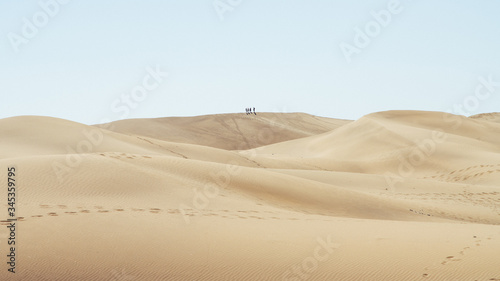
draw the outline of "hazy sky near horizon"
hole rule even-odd
[[[500,110],[500,1],[362,0],[351,1],[329,0],[138,0],[134,1],[118,0],[37,0],[2,0],[0,4],[0,118],[22,115],[45,115],[90,124],[126,118],[142,118],[244,112],[245,107],[255,107],[257,111],[286,112],[303,112],[326,117],[354,119],[373,112],[396,109],[444,111],[469,115]]]

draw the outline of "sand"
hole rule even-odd
[[[500,114],[494,113],[467,117],[438,112],[408,111],[389,111],[370,114],[355,121],[325,118],[299,113],[220,114],[207,116],[125,120],[92,126],[55,118],[38,116],[20,116],[0,120],[0,206],[1,210],[0,251],[4,261],[0,267],[0,280],[500,280]],[[8,272],[9,236],[7,209],[7,171],[9,167],[16,167],[16,273]]]

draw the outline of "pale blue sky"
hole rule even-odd
[[[470,102],[463,110],[467,115],[500,110],[500,84],[494,85],[488,97],[474,98],[480,77],[500,82],[500,1],[491,0],[461,1],[402,0],[398,1],[282,0],[156,0],[127,1],[123,0],[65,0],[66,4],[48,0],[1,0],[0,5],[0,118],[21,115],[45,115],[91,124],[124,118],[187,116],[221,113],[244,112],[245,107],[254,106],[259,111],[286,112],[304,112],[327,117],[355,119],[372,112],[394,109],[405,109],[447,111]],[[374,29],[369,43],[347,61],[340,46],[342,42],[355,46],[355,28],[365,29],[375,17],[370,13],[388,9],[388,5],[397,5],[399,10],[380,30]],[[120,100],[123,94],[129,95],[147,80],[150,86],[156,82],[148,77],[148,68],[158,68],[169,75],[139,100],[126,104]],[[233,3],[233,7],[219,16],[213,3]],[[37,32],[26,32],[34,21],[39,25]],[[58,3],[45,9],[38,3]]]

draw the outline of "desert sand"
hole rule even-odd
[[[494,113],[467,117],[438,112],[410,111],[387,111],[370,114],[354,121],[327,118],[298,113],[221,114],[208,116],[125,120],[91,126],[52,117],[24,116],[0,119],[0,170],[1,204],[0,253],[3,258],[0,268],[0,280],[500,280],[500,114]],[[15,273],[8,272],[9,236],[7,206],[8,167],[16,168],[16,253]]]

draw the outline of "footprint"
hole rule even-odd
[[[254,216],[250,216],[250,218],[253,218],[262,220],[263,218],[262,217]]]
[[[51,212],[47,214],[50,216],[58,216],[58,214],[54,212]]]

